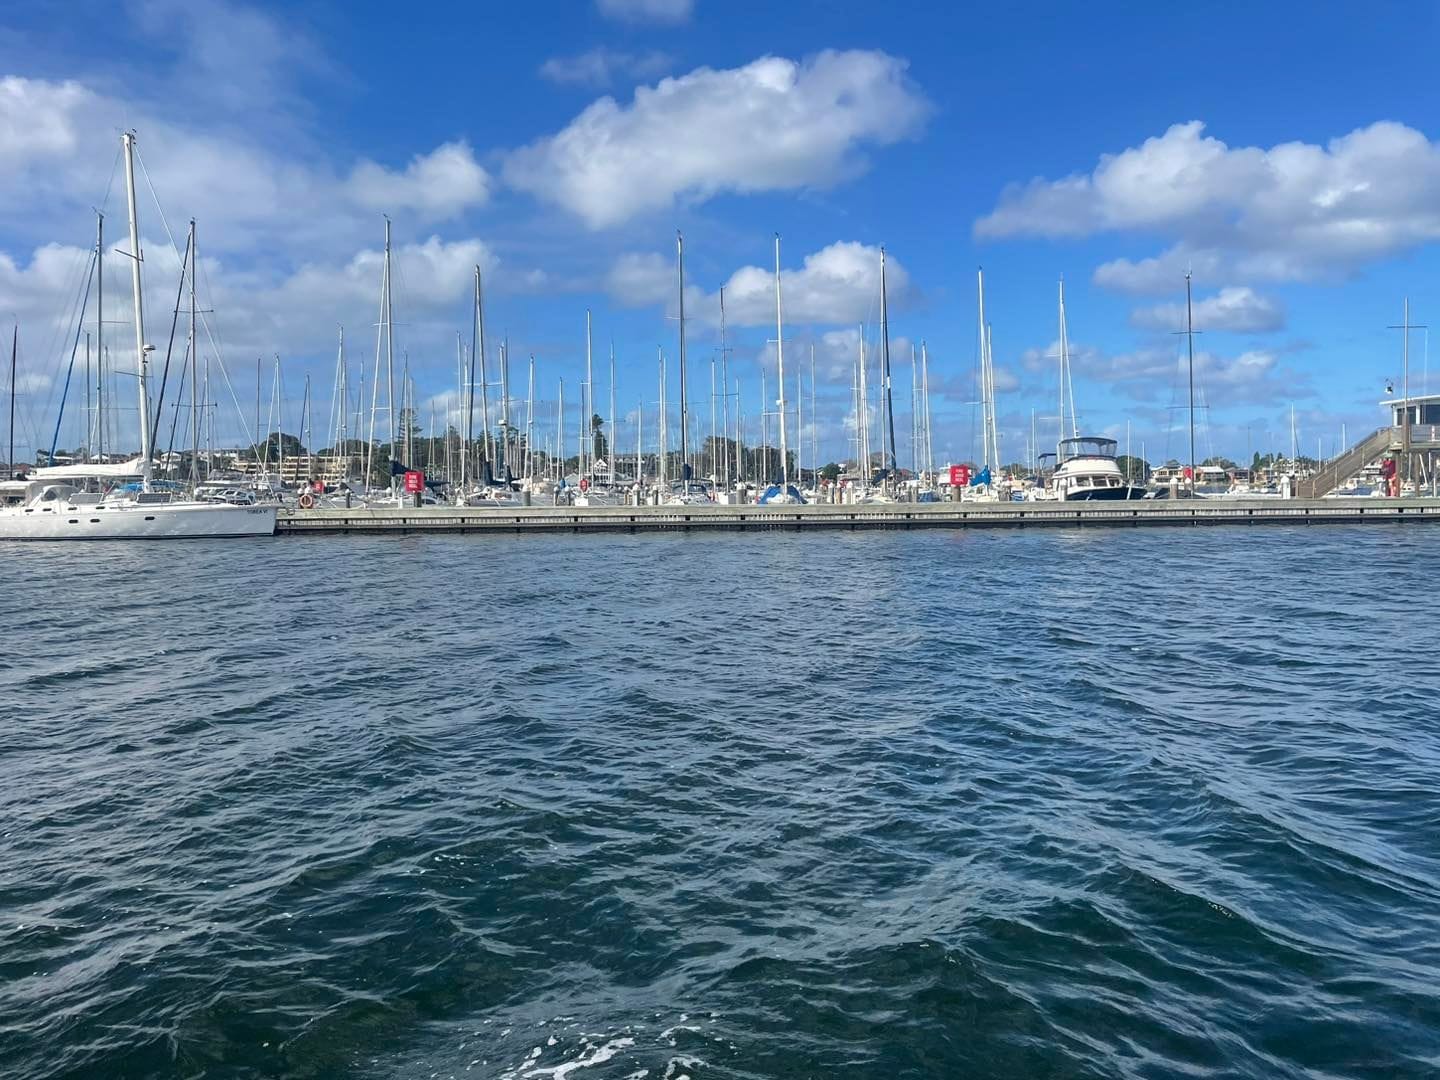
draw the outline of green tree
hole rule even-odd
[[[597,460],[606,458],[608,454],[608,441],[602,429],[605,422],[599,414],[593,414],[591,420],[592,446],[592,457]]]
[[[1138,457],[1122,455],[1117,458],[1117,463],[1123,475],[1137,483],[1145,483],[1149,481],[1152,470],[1149,463]]]

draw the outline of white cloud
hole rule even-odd
[[[855,242],[841,241],[804,257],[802,268],[781,271],[782,309],[787,322],[810,324],[837,324],[866,322],[878,319],[880,293],[879,248]],[[750,265],[734,272],[725,284],[726,318],[737,325],[766,325],[774,321],[774,269]],[[893,304],[909,290],[909,274],[893,256],[886,256],[887,293]]]
[[[878,319],[880,291],[879,247],[843,240],[804,257],[802,267],[781,270],[782,307],[786,323],[824,325],[872,322]],[[625,253],[616,260],[607,277],[607,290],[619,303],[636,307],[662,303],[669,310],[674,304],[677,282],[674,261],[656,253]],[[772,326],[775,319],[774,267],[750,265],[736,270],[724,284],[726,321],[730,326]],[[686,291],[687,316],[711,324],[719,323],[719,293],[707,293],[692,284]],[[891,255],[886,260],[887,293],[892,304],[904,299],[910,291],[910,276],[902,264]]]
[[[672,59],[668,54],[658,51],[635,53],[600,46],[573,56],[548,58],[539,69],[540,76],[559,85],[574,85],[596,90],[603,89],[622,79],[640,79],[653,77],[660,74],[671,65]]]
[[[1228,287],[1213,295],[1193,302],[1193,320],[1196,330],[1225,331],[1243,333],[1260,333],[1281,330],[1285,324],[1285,311],[1278,301],[1257,293],[1249,287]],[[1142,329],[1170,332],[1182,329],[1186,326],[1186,310],[1183,301],[1136,309],[1130,316],[1131,324]]]
[[[1188,359],[1183,349],[1175,346],[1144,347],[1121,354],[1107,354],[1092,345],[1074,344],[1071,353],[1076,399],[1084,415],[1085,384],[1092,382],[1110,383],[1119,394],[1137,401],[1169,400],[1184,404],[1188,391]],[[1273,349],[1248,350],[1236,356],[1227,356],[1208,350],[1195,351],[1195,377],[1198,403],[1214,405],[1265,403],[1312,394],[1305,374],[1280,367],[1280,354]],[[1032,357],[1038,350],[1030,350],[1025,356]],[[1048,352],[1059,351],[1057,342]],[[1048,354],[1043,362],[1054,364]]]
[[[564,129],[509,154],[503,174],[510,185],[575,212],[590,228],[612,227],[644,212],[668,209],[679,199],[702,200],[721,192],[749,192],[831,187],[866,167],[858,149],[867,144],[886,145],[917,134],[930,108],[908,81],[905,62],[877,51],[827,51],[803,62],[768,56],[737,69],[702,69],[637,90],[627,106],[607,96],[595,101]]]
[[[1098,265],[1093,275],[1094,282],[1104,287],[1135,294],[1161,294],[1182,291],[1184,276],[1188,271],[1198,280],[1213,280],[1228,272],[1221,254],[1213,250],[1192,250],[1178,244],[1157,256],[1136,260],[1120,258]]]
[[[596,0],[596,5],[600,13],[606,17],[625,22],[642,23],[680,24],[688,21],[693,14],[694,0]]]
[[[393,212],[408,210],[424,220],[449,218],[470,207],[482,204],[489,198],[490,178],[485,169],[476,162],[469,146],[463,141],[443,144],[427,154],[416,155],[403,172],[390,171],[372,161],[363,161],[355,167],[346,184],[350,196],[359,204],[372,209]]]
[[[1104,154],[1092,172],[1008,187],[995,209],[974,226],[979,237],[1026,235],[1069,237],[1108,232],[1142,231],[1175,237],[1175,245],[1160,257],[1136,263],[1121,259],[1097,270],[1097,282],[1142,292],[1167,282],[1172,269],[1186,261],[1201,261],[1255,280],[1303,280],[1332,275],[1440,238],[1440,147],[1420,132],[1396,122],[1381,121],[1320,145],[1292,142],[1268,147],[1232,147],[1203,133],[1203,123],[1192,120],[1118,154]]]
[[[147,178],[176,230],[189,215],[199,221],[202,250],[257,253],[281,262],[300,253],[336,255],[353,250],[358,233],[379,233],[378,211],[388,209],[412,221],[443,220],[485,200],[490,179],[464,143],[448,143],[415,157],[404,171],[390,171],[364,160],[343,176],[322,162],[284,152],[262,140],[220,135],[210,130],[177,126],[158,114],[69,82],[11,78],[0,84],[0,219],[11,239],[39,241],[58,235],[80,237],[91,231],[90,207],[105,208],[113,237],[124,227],[123,188],[111,170],[118,154],[118,131],[133,126],[143,167],[139,179],[142,227],[159,229]]]
[[[64,158],[75,152],[79,143],[79,114],[93,101],[93,95],[81,85],[72,81],[52,82],[8,76],[0,80],[0,169],[13,174],[39,162]]]

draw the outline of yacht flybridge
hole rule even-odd
[[[148,346],[145,341],[141,272],[142,262],[136,206],[133,132],[122,134],[128,207],[141,449],[138,460],[123,464],[78,465],[35,470],[26,483],[18,503],[0,506],[0,539],[52,540],[65,539],[128,539],[269,536],[275,531],[277,510],[272,506],[238,506],[173,498],[152,483],[152,430],[148,375]],[[83,490],[90,485],[109,485],[102,491]],[[138,478],[138,483],[122,484],[122,479]]]
[[[1144,499],[1146,492],[1143,486],[1132,483],[1124,477],[1116,456],[1117,440],[1100,437],[1075,437],[1060,440],[1057,449],[1056,464],[1050,483],[1051,494],[1058,499],[1068,501],[1122,501]]]

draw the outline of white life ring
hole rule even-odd
[[[312,509],[315,505],[315,499],[312,493],[307,492],[300,495],[298,502],[299,507],[303,509]]]

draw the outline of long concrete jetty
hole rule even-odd
[[[277,525],[278,533],[362,533],[481,532],[500,533],[685,530],[853,530],[857,529],[1091,527],[1440,522],[1440,498],[1387,499],[1359,497],[1314,500],[1254,499],[1151,500],[1113,503],[1087,502],[964,503],[762,506],[758,505],[468,508],[432,507],[418,508],[281,510]]]

